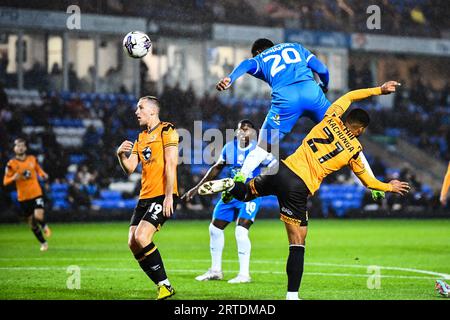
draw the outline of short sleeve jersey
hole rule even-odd
[[[37,197],[42,196],[42,190],[38,180],[38,175],[43,175],[44,173],[37,160],[33,155],[27,155],[24,160],[14,159],[9,160],[7,164],[5,173],[5,177],[4,181],[8,179],[13,177],[18,172],[20,176],[18,180],[16,180],[16,187],[18,195],[18,201],[25,201],[33,199]]]
[[[166,122],[159,122],[161,123],[151,130],[145,130],[139,134],[138,138],[135,142],[132,151],[132,153],[137,155],[142,165],[141,189],[139,197],[141,199],[145,199],[157,197],[165,194],[166,181],[165,180],[165,165],[164,152],[165,148],[172,146],[178,147],[179,136],[173,124]],[[177,179],[176,177],[172,193],[178,195]]]

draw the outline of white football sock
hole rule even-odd
[[[260,165],[262,161],[264,161],[269,154],[267,151],[258,146],[256,146],[256,148],[251,151],[245,159],[243,165],[241,169],[241,173],[246,177],[247,177]]]
[[[158,285],[159,286],[163,284],[169,286],[171,285],[167,277],[165,280],[159,282]]]
[[[237,244],[240,269],[239,274],[249,277],[249,268],[251,248],[251,243],[248,234],[249,230],[244,227],[237,225],[235,231],[235,235]]]
[[[224,230],[219,229],[211,223],[209,227],[210,237],[210,250],[212,262],[211,267],[213,271],[222,271],[222,254],[224,246]]]
[[[299,300],[298,292],[287,292],[286,296],[286,300]]]

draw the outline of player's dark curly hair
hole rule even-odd
[[[363,127],[368,127],[368,126],[370,122],[370,117],[368,113],[364,110],[360,108],[356,108],[351,110],[348,114],[345,119],[345,121],[351,125],[357,125]]]
[[[254,124],[253,123],[253,122],[248,119],[244,119],[240,121],[239,122],[237,128],[238,126],[238,128],[242,126],[243,125],[247,125],[251,127],[251,128],[255,128]]]
[[[254,57],[259,54],[265,50],[274,46],[274,44],[271,40],[264,38],[259,38],[261,39],[257,39],[253,44],[251,50],[252,56]]]

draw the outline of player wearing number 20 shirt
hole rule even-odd
[[[275,45],[270,39],[259,39],[254,42],[251,50],[253,58],[242,61],[229,76],[220,80],[215,89],[221,91],[226,90],[240,77],[246,73],[266,82],[272,89],[272,99],[270,109],[261,128],[257,146],[244,161],[241,172],[234,178],[239,181],[246,178],[268,157],[273,145],[277,145],[285,136],[291,132],[299,117],[306,116],[316,123],[322,120],[325,113],[330,104],[324,94],[327,90],[329,79],[329,75],[327,67],[309,51],[297,43],[283,43]],[[222,198],[226,202],[231,198],[226,191]],[[319,76],[321,83],[317,83],[314,78],[313,71]]]
[[[308,50],[297,43],[283,43],[275,45],[268,39],[260,39],[254,42],[252,50],[253,58],[245,60],[230,74],[228,86],[245,73],[249,74],[269,84],[272,89],[272,105],[261,129],[267,129],[267,135],[259,137],[270,144],[278,143],[284,136],[290,132],[300,116],[307,116],[317,123],[322,120],[325,112],[330,104],[323,92],[328,87],[329,77],[327,67]],[[317,73],[321,81],[320,86],[314,79],[313,72]],[[274,129],[279,130],[279,133],[271,134]]]

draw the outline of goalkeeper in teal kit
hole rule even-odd
[[[257,147],[251,151],[245,160],[241,170],[235,177],[236,181],[245,182],[250,173],[254,171],[266,158],[270,156],[271,146],[276,145],[290,132],[300,117],[305,116],[317,123],[322,120],[326,111],[331,104],[325,96],[328,89],[329,79],[329,73],[327,67],[311,52],[297,43],[283,43],[275,45],[269,39],[259,39],[254,42],[251,50],[253,57],[243,61],[234,69],[230,75],[220,80],[216,86],[217,90],[222,91],[228,89],[236,79],[247,73],[269,84],[272,89],[272,99],[270,109],[261,128]],[[384,198],[384,193],[379,191],[373,191],[372,196],[376,199]],[[221,199],[225,202],[231,201],[232,197],[229,193],[224,192]],[[319,76],[320,83],[315,82],[313,71]],[[366,167],[371,171],[363,155]]]

